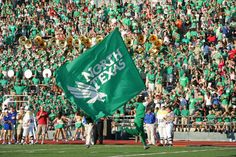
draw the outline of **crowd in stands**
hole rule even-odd
[[[76,105],[66,100],[61,89],[56,86],[55,77],[55,70],[66,62],[76,58],[90,47],[98,43],[99,39],[103,38],[116,27],[118,27],[133,59],[147,87],[147,93],[153,97],[152,112],[156,112],[162,105],[171,106],[175,114],[175,124],[178,124],[177,130],[189,129],[188,123],[197,130],[205,129],[222,132],[226,129],[236,131],[236,71],[235,67],[236,55],[236,38],[235,34],[236,20],[236,5],[234,0],[153,0],[112,3],[101,2],[99,6],[95,5],[94,1],[72,0],[53,0],[47,1],[31,0],[19,1],[1,0],[0,5],[0,101],[3,110],[7,94],[15,100],[27,102],[22,103],[18,102],[10,103],[18,109],[28,103],[36,114],[40,106],[44,106],[49,115],[50,121],[53,122],[59,111],[72,120],[78,109]],[[133,98],[116,113],[116,117],[127,115],[134,115],[135,102]],[[158,46],[154,45],[150,38],[153,35],[158,38]],[[28,78],[23,74],[28,69],[32,71],[32,77]],[[44,69],[50,69],[52,75],[43,76]],[[9,70],[15,71],[13,76],[8,75]],[[86,38],[89,44],[81,41],[82,37]],[[18,97],[14,95],[29,95],[29,97]],[[71,38],[73,43],[68,43]]]

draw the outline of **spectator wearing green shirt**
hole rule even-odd
[[[225,90],[224,92],[220,97],[221,101],[221,105],[227,113],[229,110],[229,96],[226,92]]]
[[[180,110],[179,105],[175,105],[174,110],[173,110],[175,118],[174,117],[175,130],[179,130],[179,120],[181,115],[181,111]]]
[[[217,113],[216,111],[216,131],[222,133],[223,133],[223,124],[224,126],[222,111],[218,111]]]
[[[189,82],[189,80],[187,76],[186,78],[186,74],[183,74],[182,78],[181,76],[179,80],[180,82],[181,87],[182,86],[185,91]]]
[[[230,112],[224,112],[223,117],[224,125],[223,126],[223,130],[226,132],[224,133],[229,133],[231,130],[231,117],[229,113]]]
[[[162,84],[163,77],[162,76],[159,70],[156,75],[155,80],[156,91],[155,92],[159,94],[161,93],[163,89]]]
[[[193,126],[195,129],[194,133],[195,132],[197,131],[201,132],[201,130],[203,127],[203,118],[200,112],[198,111],[196,111],[194,115],[195,122],[193,122]]]
[[[152,69],[151,68],[147,75],[146,81],[146,85],[148,89],[148,92],[149,90],[152,94],[154,92],[155,86],[155,75]]]
[[[189,114],[190,116],[189,111],[186,106],[183,106],[183,108],[181,112],[181,117],[182,115],[181,120],[181,124],[182,132],[185,131],[189,130],[188,129],[188,124]]]
[[[216,117],[214,112],[213,112],[211,109],[206,117],[205,130],[209,130],[210,132],[214,130],[215,120]]]

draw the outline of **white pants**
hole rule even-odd
[[[91,123],[87,124],[85,124],[85,134],[86,138],[85,139],[86,145],[93,145],[94,144],[93,133],[93,124]]]
[[[154,127],[155,129],[154,124],[146,124],[146,127],[148,139],[148,143],[151,144],[155,145],[156,144],[155,139],[155,134],[154,129],[155,131]]]
[[[30,127],[32,126],[28,127],[23,127],[23,137],[32,136],[34,135],[34,127]]]
[[[173,138],[172,140],[173,136],[172,138],[173,123],[167,123],[166,126],[166,133],[168,144],[172,144]]]
[[[160,142],[161,144],[165,144],[166,142],[167,137],[166,134],[166,124],[162,123],[158,124],[158,130],[160,138]]]

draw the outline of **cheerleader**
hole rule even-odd
[[[63,138],[66,142],[68,141],[67,138],[66,133],[64,127],[65,127],[65,123],[68,121],[66,117],[65,117],[61,115],[63,114],[59,113],[55,120],[53,122],[55,125],[56,133],[55,131],[54,138],[57,143],[59,138],[60,133],[61,131],[62,136],[62,140]]]
[[[82,140],[84,140],[83,133],[84,132],[83,129],[84,131],[82,121],[83,117],[81,115],[79,111],[76,113],[74,120],[75,118],[75,126],[76,128],[75,133],[73,137],[73,141],[77,139],[78,137],[78,133],[80,133],[80,135],[83,135],[79,137],[82,137]]]

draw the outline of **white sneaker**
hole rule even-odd
[[[11,145],[11,142],[8,142],[9,145]]]

